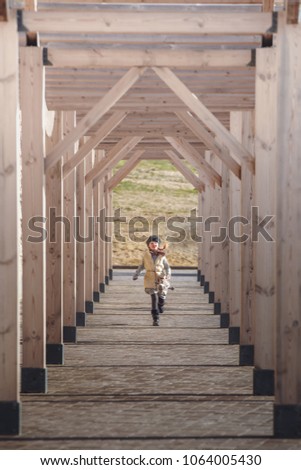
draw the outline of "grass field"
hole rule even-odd
[[[114,209],[117,220],[114,225],[115,235],[113,239],[113,265],[138,265],[146,247],[145,240],[149,234],[154,233],[159,235],[163,243],[167,241],[168,245],[167,254],[170,264],[174,266],[197,266],[197,246],[190,236],[190,224],[188,220],[192,210],[197,208],[197,192],[174,167],[168,160],[144,160],[114,189],[113,196]],[[125,162],[121,162],[116,168],[117,169]]]

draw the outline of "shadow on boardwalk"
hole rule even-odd
[[[149,308],[150,298],[144,293],[142,276],[134,283],[131,278],[132,274],[129,270],[117,270],[99,304],[94,304],[94,314],[87,316],[87,326],[78,329],[78,343],[65,345],[65,365],[48,367],[48,393],[44,395],[22,395],[22,436],[14,438],[0,439],[0,449],[286,449],[301,449],[301,440],[273,440],[273,397],[253,397],[252,392],[252,367],[238,366],[239,346],[228,344],[228,330],[220,327],[220,316],[214,314],[213,308],[196,279],[196,271],[176,271],[173,277],[174,291],[169,292],[166,310],[161,318],[160,327],[153,327]]]

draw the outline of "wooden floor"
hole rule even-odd
[[[132,282],[132,272],[128,270],[115,270],[113,278],[102,295],[100,303],[94,305],[94,313],[87,316],[87,326],[78,329],[78,341],[76,345],[65,344],[65,365],[48,367],[48,395],[22,395],[22,436],[14,438],[0,438],[0,449],[301,449],[301,440],[273,440],[273,397],[253,397],[252,392],[252,367],[238,366],[239,346],[228,344],[228,330],[220,327],[220,316],[213,313],[213,307],[197,281],[196,271],[182,270],[175,271],[173,277],[174,291],[169,291],[166,310],[161,317],[160,327],[153,327],[149,308],[150,298],[144,293],[142,277]]]

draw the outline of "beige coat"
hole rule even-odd
[[[143,261],[144,267],[146,271],[144,278],[144,288],[151,289],[156,289],[156,282],[160,276],[165,274],[164,271],[164,264],[165,256],[160,255],[156,259],[154,264],[151,254],[148,249],[144,254]]]

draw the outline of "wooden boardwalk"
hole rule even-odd
[[[87,316],[87,326],[78,329],[78,343],[65,345],[65,365],[48,367],[48,393],[44,395],[22,395],[22,435],[14,438],[0,438],[0,449],[301,449],[301,440],[279,440],[273,438],[273,397],[254,397],[252,393],[252,367],[238,365],[239,345],[228,345],[228,328],[220,328],[220,315],[215,315],[206,295],[197,281],[195,271],[181,270],[173,272],[173,284],[175,290],[169,292],[166,310],[161,317],[160,327],[153,327],[149,308],[150,298],[144,294],[142,277],[135,282],[131,278],[132,272],[128,270],[115,270],[113,279],[106,288],[99,304],[94,304],[94,313]]]

